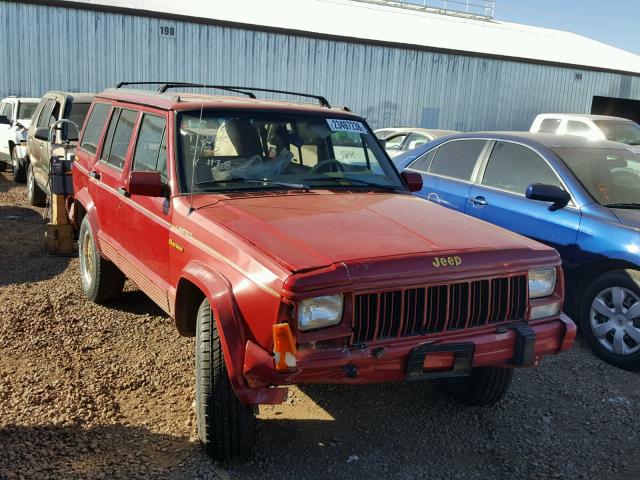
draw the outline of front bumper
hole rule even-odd
[[[467,375],[471,368],[486,366],[507,367],[536,366],[544,355],[561,353],[571,348],[576,335],[576,325],[562,313],[559,317],[528,324],[511,324],[501,325],[489,330],[455,332],[435,340],[423,337],[412,337],[396,339],[392,342],[359,348],[355,346],[338,349],[316,350],[311,349],[299,351],[296,370],[285,373],[276,373],[272,356],[250,341],[245,352],[244,373],[248,385],[252,388],[308,383],[376,383],[427,378],[443,378]],[[416,371],[417,361],[419,366],[427,365],[427,370]]]

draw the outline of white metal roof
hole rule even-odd
[[[640,74],[640,56],[573,33],[494,20],[479,20],[346,0],[235,0],[231,1],[193,0],[76,0],[65,0],[70,4],[88,4],[171,15],[201,18],[211,20],[359,39],[367,41],[383,42],[529,60]]]

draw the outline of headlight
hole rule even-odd
[[[298,307],[298,325],[299,329],[304,331],[326,327],[336,325],[341,322],[343,307],[343,294],[336,294],[336,295],[317,297],[301,301]]]
[[[542,269],[534,269],[529,271],[528,275],[529,297],[532,299],[550,296],[554,292],[556,283],[556,268],[544,268]]]

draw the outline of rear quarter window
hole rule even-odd
[[[86,126],[83,133],[80,148],[85,151],[94,155],[96,154],[102,133],[111,108],[110,104],[100,103],[96,103],[93,108]]]

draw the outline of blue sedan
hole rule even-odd
[[[567,299],[565,308],[577,321],[584,337],[599,357],[612,364],[630,370],[640,370],[640,151],[637,147],[606,141],[590,141],[580,137],[508,132],[500,133],[471,133],[443,137],[393,159],[399,169],[422,173],[424,185],[417,195],[444,206],[503,227],[552,246],[560,252],[565,272]]]

